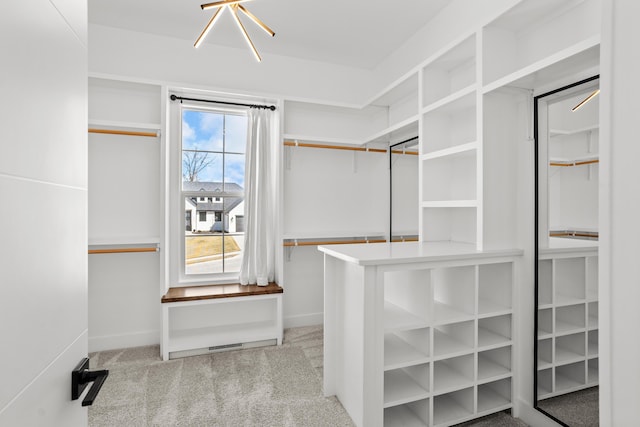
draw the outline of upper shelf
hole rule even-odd
[[[593,131],[599,129],[599,125],[595,125],[577,129],[549,129],[549,137],[564,136],[573,135]]]

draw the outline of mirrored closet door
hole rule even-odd
[[[569,426],[598,426],[598,178],[599,168],[598,143],[599,130],[598,109],[599,80],[596,76],[541,95],[534,99],[534,111],[536,150],[536,297],[535,378],[535,407],[562,425]]]

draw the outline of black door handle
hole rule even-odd
[[[93,382],[93,384],[82,402],[82,406],[88,406],[92,405],[100,390],[107,378],[109,373],[109,370],[103,370],[89,371],[89,358],[83,358],[81,361],[72,372],[72,377],[71,396],[72,400],[77,400],[81,395],[84,390],[89,383]]]

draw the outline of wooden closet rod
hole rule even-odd
[[[325,245],[344,244],[372,243],[386,243],[386,240],[382,239],[376,239],[366,240],[363,239],[359,240],[345,240],[323,241],[311,241],[289,242],[283,242],[284,247],[309,246]]]
[[[121,253],[129,253],[152,252],[156,252],[159,250],[154,247],[133,247],[129,248],[105,249],[89,249],[87,254],[100,254]]]
[[[578,166],[590,164],[599,163],[599,159],[596,159],[592,160],[588,160],[571,163],[566,163],[550,162],[550,166],[556,166],[565,167]]]
[[[598,233],[590,233],[570,232],[550,232],[549,236],[552,237],[584,237],[597,238],[599,237]]]
[[[374,149],[372,148],[368,149],[364,147],[345,146],[339,145],[320,144],[306,143],[300,143],[292,141],[284,141],[284,146],[303,147],[314,148],[333,149],[344,150],[368,152],[386,153],[388,151],[385,149]]]
[[[124,130],[100,129],[93,128],[89,128],[87,132],[92,133],[106,134],[123,135],[133,136],[152,137],[156,137],[158,136],[157,132],[130,131]]]

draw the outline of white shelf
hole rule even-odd
[[[469,143],[461,144],[451,147],[430,152],[425,153],[420,156],[421,160],[425,161],[432,160],[444,157],[459,155],[469,154],[472,152],[477,150],[478,146],[477,140]]]
[[[443,201],[423,201],[421,204],[423,208],[474,208],[478,206],[478,200],[445,200]]]
[[[575,129],[549,129],[549,133],[550,137],[562,136],[573,135],[584,133],[596,130],[599,130],[599,125],[594,125],[586,127]]]
[[[440,325],[441,324],[448,324],[472,319],[475,315],[473,313],[469,313],[450,305],[434,301],[433,307],[434,311],[434,324]]]
[[[508,306],[484,299],[479,299],[478,306],[478,315],[482,317],[498,315],[511,313],[512,309]]]
[[[384,364],[385,370],[389,370],[417,364],[424,363],[429,361],[429,355],[419,350],[394,334],[385,334],[384,343]]]
[[[461,354],[465,354],[473,351],[473,346],[457,338],[442,332],[437,329],[434,329],[434,357],[440,358],[447,357],[452,357]]]
[[[102,238],[89,238],[88,243],[89,247],[114,246],[122,246],[145,245],[158,245],[160,242],[160,237],[104,237]]]
[[[474,413],[469,407],[473,407],[471,399],[469,399],[469,406],[464,406],[457,400],[452,397],[452,394],[444,394],[446,395],[437,396],[434,401],[434,422],[435,426],[442,425],[451,425],[457,422],[461,422],[469,418]]]
[[[501,346],[505,346],[511,344],[511,340],[510,338],[484,328],[478,328],[478,346],[483,348],[488,347]]]
[[[323,143],[336,145],[341,146],[358,146],[363,144],[362,140],[342,138],[328,137],[313,135],[291,134],[283,134],[283,140],[291,141],[315,143]]]
[[[473,385],[473,379],[466,376],[462,373],[452,368],[441,362],[436,362],[436,366],[434,368],[434,389],[433,394],[438,395],[447,393],[464,388],[468,387]]]
[[[419,128],[418,124],[419,122],[419,116],[416,114],[390,126],[364,139],[361,144],[380,142],[388,143],[391,142],[400,142],[398,140],[414,136],[418,136]]]
[[[410,409],[403,405],[392,407],[384,410],[384,427],[426,427],[429,425],[422,420],[413,412]]]
[[[417,72],[413,71],[402,77],[385,88],[367,102],[366,105],[383,106],[390,106],[416,93],[418,89],[418,76]]]
[[[477,87],[476,83],[459,90],[456,92],[431,104],[426,106],[421,110],[421,114],[428,114],[435,111],[449,113],[474,107],[475,105],[475,94]]]
[[[384,308],[384,328],[386,333],[397,331],[407,330],[420,328],[428,326],[428,322],[424,319],[403,309],[396,305],[385,301]]]
[[[385,372],[384,377],[384,408],[395,406],[429,397],[430,393],[416,382],[412,377],[400,369]]]
[[[89,119],[88,122],[89,127],[92,128],[97,127],[97,128],[120,129],[150,130],[159,131],[162,127],[160,123],[142,123],[122,121],[105,120],[95,119]]]

